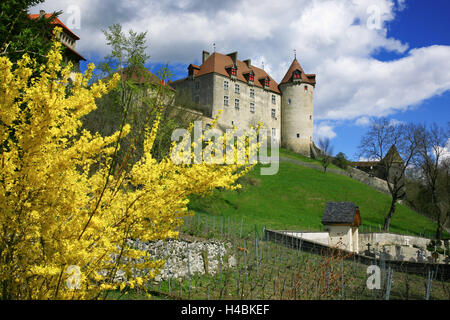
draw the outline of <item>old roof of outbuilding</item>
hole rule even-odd
[[[355,221],[355,216],[357,213],[358,206],[351,202],[327,202],[322,219],[322,224],[338,224],[353,225]]]
[[[174,88],[170,86],[170,81],[169,83],[165,83],[157,76],[147,69],[145,68],[137,70],[130,69],[126,67],[122,69],[123,78],[126,82],[127,79],[133,80],[136,84],[142,84],[146,82],[157,85],[161,84],[167,86],[169,90],[175,91],[175,89]],[[120,70],[115,73],[121,74]]]
[[[388,151],[386,155],[383,159],[383,161],[388,161],[392,163],[404,163],[404,162],[399,153],[395,145],[392,145]]]
[[[65,31],[67,33],[75,40],[80,40],[80,38],[71,30],[57,17],[55,17],[51,22],[51,24],[53,24],[56,26],[61,26]],[[75,49],[65,45],[64,46],[67,50],[71,52],[81,60],[86,60],[82,55],[75,50]],[[29,18],[32,19],[39,19],[41,16],[41,14],[29,14]],[[46,13],[44,15],[47,20],[49,18],[54,14],[50,13]]]
[[[51,23],[56,25],[60,26],[76,40],[80,40],[80,38],[71,30],[57,17],[55,17],[52,21]],[[39,19],[41,16],[41,14],[29,14],[29,17],[32,19]],[[54,14],[52,13],[46,13],[45,16],[45,18],[49,18]]]

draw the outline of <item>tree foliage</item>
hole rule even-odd
[[[194,113],[185,111],[193,105],[186,99],[182,99],[171,90],[169,86],[160,86],[161,82],[165,84],[171,75],[167,67],[163,67],[156,77],[144,67],[150,57],[146,53],[147,46],[146,41],[146,32],[138,33],[130,29],[127,35],[120,24],[115,24],[103,31],[107,43],[111,48],[111,52],[100,65],[100,72],[95,76],[99,79],[111,78],[116,73],[122,77],[119,83],[112,91],[97,100],[97,109],[89,114],[83,119],[84,127],[92,133],[98,132],[103,136],[109,135],[120,128],[124,122],[131,125],[131,132],[121,143],[121,148],[117,155],[118,159],[123,159],[125,150],[131,145],[135,145],[136,151],[128,163],[133,164],[143,155],[143,148],[142,129],[147,123],[155,120],[158,112],[160,116],[160,128],[156,136],[151,153],[158,161],[168,155],[171,145],[171,132],[177,128],[187,128],[191,121],[195,120]],[[162,109],[155,108],[161,104]]]
[[[332,163],[340,168],[345,169],[343,170],[347,169],[348,165],[349,165],[349,161],[347,160],[346,155],[342,152],[340,152],[333,158]]]
[[[181,217],[189,214],[186,207],[189,194],[202,194],[217,188],[237,188],[234,182],[252,167],[244,165],[209,165],[204,162],[191,165],[176,165],[167,157],[158,162],[150,154],[159,125],[160,115],[144,128],[144,152],[142,158],[127,170],[126,159],[117,164],[114,156],[120,146],[119,142],[131,131],[127,123],[107,138],[81,129],[83,116],[96,109],[95,99],[112,90],[120,80],[118,74],[106,81],[100,81],[88,86],[94,67],[91,63],[84,75],[78,74],[68,95],[67,88],[71,65],[61,68],[61,43],[54,39],[52,49],[47,55],[47,62],[40,70],[40,75],[30,80],[37,67],[35,61],[26,55],[15,65],[6,57],[0,57],[0,140],[2,147],[0,153],[0,298],[5,299],[87,299],[106,297],[108,290],[142,286],[153,277],[164,261],[153,261],[140,249],[130,246],[126,239],[149,241],[177,236],[176,228],[182,224]],[[125,272],[124,279],[117,279],[118,270]],[[92,172],[91,167],[97,164],[98,168]],[[127,152],[133,152],[132,145]]]
[[[413,203],[434,218],[437,222],[436,239],[442,239],[443,229],[450,215],[450,179],[449,172],[450,160],[445,157],[447,151],[445,147],[448,142],[450,130],[450,124],[447,132],[435,124],[428,127],[424,125],[419,126],[419,144],[418,151],[414,159],[414,163],[419,174],[418,187],[420,191],[413,200]]]
[[[406,193],[405,184],[405,176],[406,170],[413,162],[413,160],[418,151],[419,143],[419,133],[418,126],[413,124],[391,123],[387,118],[379,118],[371,122],[368,132],[361,138],[359,148],[361,156],[378,161],[378,171],[382,178],[386,180],[386,183],[391,196],[391,204],[388,212],[385,217],[384,226],[384,231],[389,231],[391,220],[395,212],[397,202],[405,197]]]
[[[327,168],[331,163],[333,158],[332,157],[333,149],[330,143],[330,139],[328,138],[324,138],[319,140],[320,157],[320,161],[323,168],[324,168],[324,172],[326,172]]]
[[[20,60],[25,53],[36,60],[40,64],[44,63],[46,59],[46,55],[51,47],[51,33],[52,27],[51,23],[54,18],[58,16],[61,12],[55,12],[51,17],[43,17],[36,19],[30,19],[27,10],[31,7],[44,2],[44,0],[9,0],[0,2],[0,56],[7,56],[12,63]]]

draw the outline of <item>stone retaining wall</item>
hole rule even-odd
[[[165,261],[165,265],[161,271],[153,280],[158,282],[162,280],[184,278],[198,273],[203,274],[207,273],[212,274],[219,272],[220,268],[224,269],[235,266],[236,262],[233,256],[229,254],[231,246],[231,244],[214,240],[210,241],[195,241],[173,240],[149,242],[142,242],[138,240],[128,240],[128,244],[149,253],[149,258],[153,260],[162,259]],[[124,281],[125,272],[118,270],[115,281]]]

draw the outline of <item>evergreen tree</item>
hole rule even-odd
[[[40,65],[46,62],[45,54],[51,49],[51,40],[52,21],[62,12],[56,12],[48,17],[43,16],[37,19],[30,19],[28,9],[36,5],[44,2],[44,0],[9,0],[0,2],[0,56],[7,56],[11,62],[16,62],[26,53]]]

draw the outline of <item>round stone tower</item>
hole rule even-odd
[[[282,146],[297,153],[310,157],[311,155],[311,145],[313,142],[313,96],[315,85],[315,74],[305,74],[298,61],[295,58],[283,79],[279,85],[279,88],[282,94],[281,107],[281,142]]]

